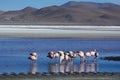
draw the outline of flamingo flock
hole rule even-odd
[[[82,63],[83,62],[87,61],[88,56],[89,57],[93,57],[92,56],[94,57],[94,61],[96,61],[96,60],[99,55],[99,53],[95,50],[88,52],[78,51],[75,53],[72,51],[65,52],[61,51],[56,52],[52,51],[49,52],[47,56],[48,57],[51,59],[59,58],[60,64],[62,64],[64,62],[69,63],[67,62],[72,61],[79,56]]]
[[[78,51],[77,53],[81,60],[82,61],[86,61],[87,57],[91,57],[94,56],[94,62],[96,60],[99,55],[99,54],[95,49],[94,51],[86,52],[86,53],[82,51]]]
[[[96,72],[97,68],[96,67],[96,60],[99,55],[99,53],[95,50],[88,52],[79,51],[75,52],[71,51],[63,52],[65,51],[60,51],[54,52],[56,51],[50,51],[47,56],[49,58],[53,61],[54,60],[59,59],[59,63],[55,63],[55,65],[52,61],[50,68],[50,72],[58,72],[60,71],[62,73],[67,72],[74,73],[72,72],[77,72],[76,65],[74,65],[74,59],[78,57],[80,58],[80,61],[79,72]],[[38,59],[39,54],[35,52],[34,52],[30,54],[28,58],[28,59],[32,61],[32,64],[36,64],[35,61]],[[37,70],[37,69],[36,65],[33,67],[32,67],[30,72],[32,73],[30,74],[36,74]],[[85,63],[90,60],[87,58],[92,57],[93,57],[94,64]]]
[[[74,53],[73,51],[63,52],[65,51],[56,51],[58,52],[50,51],[47,56],[47,57],[51,59],[51,60],[54,59],[58,58],[59,59],[59,63],[61,64],[65,62],[68,63],[69,61],[73,62],[75,58],[79,57],[81,62],[83,62],[87,61],[88,56],[89,57],[93,57],[92,56],[94,57],[94,61],[96,61],[96,60],[99,55],[99,53],[95,50],[88,52],[78,51]],[[33,54],[32,52],[28,58],[29,59],[32,61],[36,61],[37,60],[39,55],[37,54],[39,53],[33,52]]]

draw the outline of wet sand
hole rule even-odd
[[[0,80],[119,80],[120,78],[120,73],[79,73],[69,74],[67,73],[61,74],[57,75],[59,74],[52,74],[44,73],[42,74],[38,73],[34,75],[32,74],[22,74],[24,73],[17,74],[13,73],[11,74],[7,75],[9,74],[4,74],[0,75]]]
[[[111,27],[107,26],[73,26],[75,27],[71,26],[60,26],[62,27],[58,26],[27,26],[29,25],[25,26],[19,26],[21,25],[17,26],[19,25],[15,26],[16,25],[11,26],[7,25],[8,26],[3,25],[5,26],[0,25],[0,37],[7,37],[5,38],[11,37],[9,38],[13,37],[17,37],[20,38],[18,37],[29,38],[74,38],[89,39],[120,39],[120,27],[118,26],[109,26]]]

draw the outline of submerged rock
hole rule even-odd
[[[116,61],[120,61],[120,56],[109,56],[107,57],[103,57],[100,59],[107,60]]]

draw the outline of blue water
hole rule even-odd
[[[30,73],[34,71],[37,72],[41,73],[46,72],[63,72],[63,70],[64,68],[64,72],[68,68],[70,72],[82,72],[80,71],[86,72],[90,72],[88,71],[95,72],[120,72],[120,62],[118,61],[111,61],[101,60],[100,57],[109,56],[120,56],[120,40],[90,40],[72,39],[50,39],[26,38],[0,38],[0,74],[5,73],[13,73],[11,72],[20,73]],[[88,59],[89,61],[85,63],[80,63],[80,58],[78,57],[74,60],[74,64],[70,63],[67,66],[66,64],[62,65],[59,64],[59,60],[57,59],[50,61],[50,59],[46,57],[47,53],[50,51],[55,51],[62,50],[66,52],[67,51],[71,50],[75,52],[79,50],[81,50],[85,52],[93,50],[95,49],[99,52],[100,56],[99,57],[95,63],[92,60],[94,59]],[[29,60],[27,58],[31,52],[36,52],[40,54],[37,61],[33,62],[32,62]]]

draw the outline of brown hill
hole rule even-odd
[[[31,7],[27,7],[21,10],[13,11],[9,11],[5,12],[0,15],[0,20],[1,24],[2,22],[6,24],[14,23],[18,23],[22,21],[23,19],[24,21],[23,15],[27,15],[26,16],[30,14],[36,10],[38,9],[36,9]]]
[[[1,14],[0,15],[0,24],[50,24],[57,25],[55,24],[62,25],[120,25],[119,20],[120,22],[120,6],[118,5],[113,4],[109,3],[101,3],[83,2],[79,2],[71,1],[69,2],[64,4],[60,6],[53,6],[47,7],[40,9],[38,9],[30,7],[25,8],[21,10],[15,11],[11,11],[5,12]]]
[[[0,10],[0,14],[4,13],[4,11]]]

